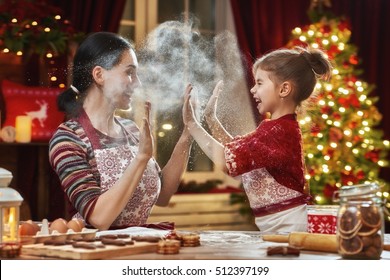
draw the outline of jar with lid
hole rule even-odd
[[[337,231],[338,253],[345,259],[380,259],[383,248],[384,234],[384,224],[383,203],[377,194],[382,188],[374,182],[369,184],[364,184],[341,187],[339,191],[335,192],[334,201],[339,201],[340,205],[337,218]]]

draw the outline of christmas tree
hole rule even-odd
[[[369,95],[375,87],[359,78],[362,72],[358,67],[360,62],[357,53],[357,47],[350,43],[351,30],[347,20],[340,18],[329,19],[325,17],[315,23],[299,28],[295,28],[292,32],[292,38],[288,44],[290,48],[297,46],[307,46],[325,51],[334,66],[331,80],[327,82],[319,82],[316,86],[316,95],[306,110],[306,114],[301,114],[300,121],[303,133],[305,157],[307,169],[306,178],[309,182],[311,193],[317,204],[327,204],[332,203],[332,196],[335,191],[342,186],[359,184],[371,182],[385,183],[379,177],[380,168],[388,165],[387,156],[390,144],[389,140],[384,140],[382,131],[378,127],[381,120],[381,115],[375,105],[379,98]],[[387,199],[389,193],[385,186],[381,195]]]

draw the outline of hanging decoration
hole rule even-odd
[[[15,57],[20,57],[23,65],[24,80],[24,84],[34,86],[66,87],[66,79],[67,55],[70,45],[79,42],[84,38],[84,34],[75,30],[69,21],[63,17],[61,9],[51,5],[47,1],[41,0],[34,1],[22,0],[5,0],[0,6],[0,54],[4,55],[9,54],[9,59],[2,59],[6,61],[11,60]]]

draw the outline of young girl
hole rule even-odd
[[[310,197],[305,189],[304,168],[301,133],[296,114],[297,107],[312,94],[318,77],[329,78],[331,71],[331,64],[321,51],[298,48],[294,50],[281,49],[273,51],[257,60],[253,67],[253,73],[256,85],[250,90],[257,104],[257,109],[261,115],[270,114],[272,118],[262,121],[256,130],[246,135],[233,138],[223,129],[218,130],[225,132],[224,139],[229,138],[229,142],[222,144],[207,133],[196,119],[192,105],[190,101],[191,85],[187,86],[185,101],[183,109],[183,119],[193,137],[205,153],[212,159],[216,166],[220,166],[231,176],[241,176],[242,182],[255,217],[256,226],[264,233],[278,232],[307,231],[307,217],[306,206]],[[214,117],[217,97],[221,90],[219,82],[210,101],[208,106],[214,106]],[[215,122],[220,125],[220,121]]]

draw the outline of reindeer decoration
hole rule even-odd
[[[31,111],[25,112],[26,115],[31,117],[32,121],[35,119],[37,119],[38,120],[40,125],[43,129],[44,126],[44,123],[47,118],[48,104],[46,101],[41,101],[37,100],[34,102],[40,106],[40,109],[36,111]]]

